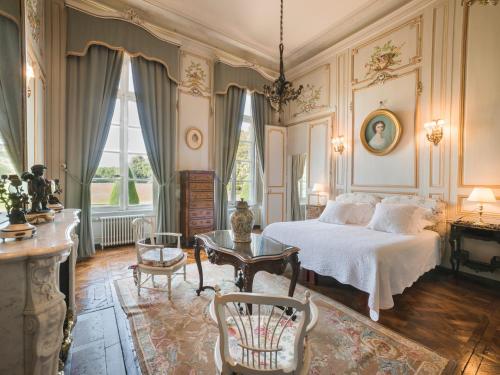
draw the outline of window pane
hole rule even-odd
[[[146,180],[152,180],[153,175],[149,161],[146,155],[129,155],[128,160],[129,174],[129,178],[139,179]]]
[[[114,111],[111,123],[113,124],[120,125],[121,111],[121,101],[120,99],[116,99],[116,102]]]
[[[143,205],[147,204],[152,205],[153,203],[153,182],[150,180],[129,180],[128,185],[128,205]]]
[[[240,161],[236,162],[236,181],[249,180],[251,179],[251,163],[249,162],[238,162]]]
[[[91,201],[93,206],[120,206],[121,186],[121,181],[118,177],[118,179],[94,179],[91,185]]]
[[[232,180],[228,183],[227,187],[227,191],[228,201],[230,204],[232,201],[232,195],[233,185]]]
[[[251,105],[251,94],[247,93],[245,102],[244,115],[247,116],[252,116]]]
[[[246,202],[250,201],[250,182],[248,181],[237,181],[236,186],[236,201],[241,200],[242,197]]]
[[[136,102],[134,101],[130,100],[126,103],[128,103],[128,126],[136,127],[140,127],[140,123]]]
[[[146,153],[146,149],[144,143],[143,137],[142,136],[142,132],[140,128],[128,128],[128,152],[131,153]]]
[[[106,144],[104,150],[109,151],[120,151],[120,126],[112,125],[109,132]]]
[[[9,174],[14,174],[15,170],[3,140],[1,136],[0,137],[0,175]]]
[[[118,153],[104,152],[101,159],[99,166],[94,177],[95,178],[112,178],[120,176],[120,158]]]
[[[250,151],[251,144],[249,143],[242,142],[240,141],[237,152],[236,159],[237,160],[241,160],[250,161],[251,159],[250,154],[251,156]]]
[[[240,141],[252,141],[252,124],[248,122],[243,122],[242,125],[240,136]]]

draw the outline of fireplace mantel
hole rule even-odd
[[[67,209],[56,215],[55,222],[37,226],[37,233],[33,238],[21,241],[9,240],[0,244],[0,336],[6,345],[0,345],[0,373],[19,374],[57,374],[61,344],[63,340],[63,327],[67,309],[64,295],[59,288],[59,265],[69,259],[70,274],[69,283],[68,309],[74,309],[74,269],[78,239],[75,230],[79,222],[79,210]]]

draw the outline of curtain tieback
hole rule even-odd
[[[63,169],[66,174],[72,179],[76,182],[81,185],[83,185],[83,184],[82,180],[75,175],[71,173],[67,167],[64,167]]]
[[[158,187],[164,187],[170,185],[176,177],[177,173],[178,172],[174,172],[174,173],[170,175],[169,179],[164,183],[158,184]]]

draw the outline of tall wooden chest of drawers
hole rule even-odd
[[[215,230],[215,214],[214,191],[214,181],[215,173],[212,171],[181,171],[181,203],[180,208],[181,222],[181,230],[184,246],[193,246],[194,235],[201,233],[209,232]]]

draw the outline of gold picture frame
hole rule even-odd
[[[193,150],[196,150],[200,148],[203,144],[203,135],[200,129],[193,127],[190,128],[186,130],[186,143],[189,148]]]
[[[367,115],[362,124],[360,132],[360,138],[363,145],[367,151],[378,156],[388,155],[398,144],[402,134],[402,127],[396,115],[392,112],[386,109],[378,109]]]

